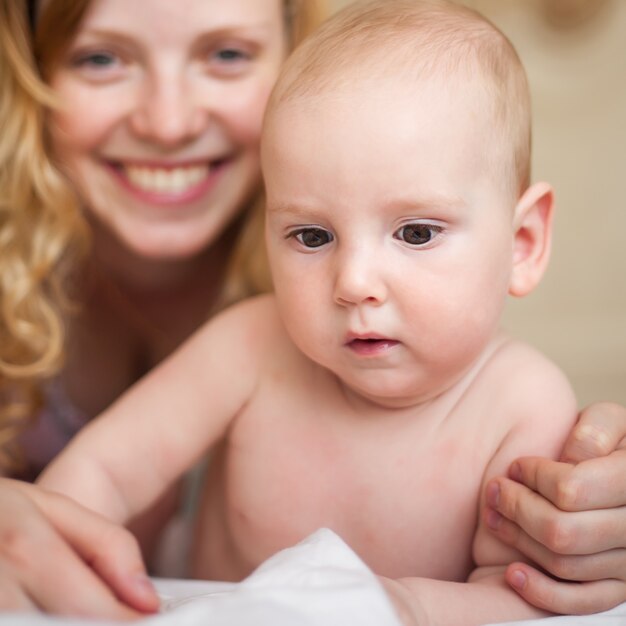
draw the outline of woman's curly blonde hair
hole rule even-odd
[[[37,21],[37,29],[32,28],[32,3],[25,0],[0,0],[0,474],[18,469],[19,461],[15,439],[38,409],[40,383],[57,373],[63,362],[65,339],[64,319],[68,309],[68,278],[86,250],[89,234],[72,188],[55,166],[48,151],[45,123],[46,111],[59,105],[44,79],[54,68],[78,27],[91,0],[51,0]],[[233,253],[221,302],[227,303],[270,288],[269,274],[262,243],[262,192],[250,208]],[[326,0],[284,0],[285,18],[291,46],[295,46],[327,15]]]
[[[64,282],[70,259],[84,244],[86,232],[76,201],[68,186],[51,161],[45,146],[44,125],[44,109],[54,105],[54,96],[39,77],[24,3],[13,0],[0,0],[0,402],[0,470],[15,464],[16,459],[11,444],[27,416],[32,415],[37,402],[37,383],[56,372],[62,361],[64,334],[61,311],[64,298]]]

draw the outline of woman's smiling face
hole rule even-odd
[[[241,210],[259,183],[259,140],[262,116],[269,95],[287,50],[281,0],[180,0],[175,3],[165,0],[93,0],[71,44],[49,79],[64,106],[50,114],[50,134],[56,158],[79,194],[85,208],[127,248],[140,256],[151,258],[187,258],[212,244]]]

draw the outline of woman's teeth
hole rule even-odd
[[[182,193],[192,188],[207,177],[209,170],[209,165],[204,165],[170,168],[166,169],[141,166],[127,166],[123,167],[127,178],[132,185],[144,191],[153,193],[170,194]]]

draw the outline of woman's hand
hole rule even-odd
[[[558,613],[583,614],[606,610],[626,600],[626,409],[618,405],[604,403],[593,405],[584,410],[565,445],[560,462],[534,457],[518,459],[511,465],[508,478],[496,478],[487,485],[488,509],[484,512],[487,525],[504,543],[513,546],[557,579],[551,577],[524,563],[513,563],[507,568],[506,577],[509,584],[532,605]]]
[[[33,485],[7,479],[0,479],[0,611],[41,611],[70,616],[124,620],[133,619],[158,610],[159,600],[146,574],[139,550],[133,536],[125,529],[86,509],[70,499]]]

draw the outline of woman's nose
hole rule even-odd
[[[148,82],[144,85],[131,114],[131,126],[134,133],[144,140],[167,147],[175,147],[191,140],[203,131],[208,117],[208,112],[195,101],[193,89],[182,77],[176,79],[163,77]]]
[[[365,253],[342,254],[338,260],[334,297],[336,302],[343,306],[370,304],[376,306],[384,303],[387,297],[387,288],[377,260],[373,255]]]

